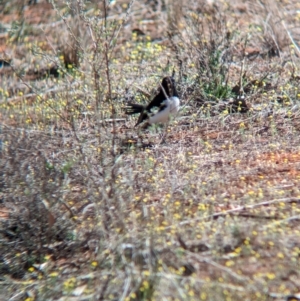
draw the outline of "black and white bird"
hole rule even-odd
[[[136,104],[129,102],[125,109],[125,113],[129,115],[137,114],[139,113],[140,115],[137,122],[135,126],[141,125],[142,128],[145,129],[154,124],[159,123],[167,123],[170,117],[176,115],[179,110],[180,106],[180,102],[178,94],[175,86],[175,82],[174,78],[169,76],[170,77],[164,77],[159,87],[158,93],[151,102],[147,105]]]

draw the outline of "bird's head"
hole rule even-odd
[[[160,87],[163,93],[166,94],[165,96],[169,97],[167,98],[175,96],[178,97],[178,94],[175,85],[175,81],[174,77],[168,76],[169,77],[164,77],[161,84],[161,87]]]

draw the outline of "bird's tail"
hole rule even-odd
[[[129,102],[125,108],[124,107],[125,111],[125,112],[127,115],[131,115],[143,112],[145,108],[145,106],[140,104],[137,104]]]

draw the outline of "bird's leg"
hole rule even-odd
[[[166,142],[166,140],[165,140],[167,136],[168,132],[168,130],[170,122],[170,118],[169,117],[165,127],[161,140],[159,143],[159,145]]]
[[[143,133],[141,128],[139,128],[137,134],[138,138],[137,141],[137,145],[138,145],[142,146],[143,144]]]
[[[144,131],[150,126],[150,124],[146,122],[147,123],[145,123],[141,126],[138,127],[137,135],[138,137],[138,141],[140,144],[140,146],[143,146],[144,145],[145,133]]]

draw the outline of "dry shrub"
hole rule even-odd
[[[222,7],[218,5],[205,5],[201,2],[196,4],[186,4],[187,8],[185,10],[183,31],[175,35],[170,33],[169,36],[175,52],[180,75],[181,83],[187,85],[186,90],[187,94],[192,93],[196,104],[202,103],[208,100],[213,101],[229,97],[231,93],[229,85],[229,64],[232,62],[234,42],[234,29],[228,27],[227,16],[226,10]]]
[[[280,6],[280,5],[273,1],[266,1],[262,2],[263,12],[262,16],[265,18],[261,21],[263,29],[262,42],[265,51],[270,57],[275,56],[281,56],[281,52],[283,51],[285,47],[289,45],[289,41],[288,36],[286,30],[284,26],[285,17],[284,12]]]
[[[22,277],[26,270],[34,263],[41,263],[45,254],[52,254],[58,257],[65,257],[73,250],[69,248],[70,239],[72,239],[72,225],[69,219],[66,218],[63,206],[60,202],[63,196],[64,174],[62,170],[52,165],[47,158],[47,151],[44,147],[49,138],[44,134],[29,133],[23,130],[4,130],[3,139],[5,142],[5,146],[2,152],[1,167],[2,173],[2,201],[4,205],[8,210],[8,219],[4,219],[1,223],[1,259],[0,264],[1,272],[5,272],[11,274],[16,277]]]

